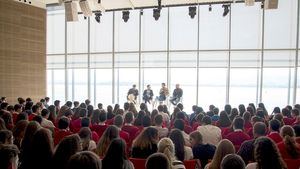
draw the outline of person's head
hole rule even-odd
[[[228,115],[225,111],[221,111],[220,113],[219,124],[220,127],[229,127],[231,124],[231,122],[228,116]]]
[[[248,112],[244,112],[243,114],[243,118],[245,123],[248,122],[252,121],[251,120],[251,114]]]
[[[20,145],[22,140],[24,137],[25,131],[27,127],[29,122],[26,120],[22,120],[18,122],[17,122],[12,131],[13,133],[14,140],[14,144],[17,145],[18,149],[19,148],[22,146]]]
[[[200,132],[196,130],[197,131],[192,131],[194,132],[190,133],[189,137],[190,135],[190,140],[192,147],[196,146],[197,145],[202,144],[203,140],[202,136]]]
[[[134,117],[132,112],[127,112],[125,115],[125,120],[124,118],[125,123],[127,123],[131,124],[133,121]]]
[[[77,101],[75,101],[73,102],[74,108],[77,108],[78,107],[80,103]]]
[[[95,153],[88,151],[81,151],[83,152],[79,152],[71,156],[71,157],[68,162],[68,169],[84,169],[82,168],[91,169],[101,169],[101,163],[100,159]]]
[[[162,83],[161,86],[164,87],[167,85],[164,83]]]
[[[86,117],[85,117],[81,119],[81,127],[89,127],[90,125],[90,118]]]
[[[17,100],[19,104],[24,105],[25,101],[22,97],[19,97]]]
[[[164,106],[163,105],[159,105],[157,108],[159,112],[163,112],[164,108]]]
[[[235,130],[238,129],[243,130],[244,128],[244,122],[243,118],[239,117],[236,117],[233,121],[233,127]]]
[[[226,104],[224,107],[224,111],[229,115],[231,112],[232,107],[231,106],[230,104]]]
[[[126,145],[123,139],[117,138],[112,140],[105,155],[105,156],[102,161],[102,169],[119,168],[123,168],[124,162],[127,158],[126,155]]]
[[[103,109],[103,104],[102,103],[98,103],[97,107],[98,107],[99,110]]]
[[[49,97],[45,97],[45,101],[47,104],[50,100],[50,98]]]
[[[257,137],[265,136],[267,131],[267,127],[266,127],[265,123],[261,122],[258,122],[254,124],[253,129],[253,134],[254,138],[259,138]]]
[[[121,115],[117,115],[116,117],[115,115],[114,121],[114,125],[118,127],[119,128],[121,128],[123,124],[123,117]]]
[[[80,143],[81,141],[79,136],[77,135],[79,134],[73,134],[63,138],[57,146],[56,150],[53,157],[53,162],[56,168],[66,168],[67,164],[66,161],[68,161],[71,156],[78,152],[82,150],[81,144]]]
[[[223,159],[221,163],[220,169],[245,169],[245,163],[242,158],[238,155],[234,154],[230,154],[226,155]]]
[[[12,112],[10,113],[14,112],[14,106],[10,105],[7,106],[7,111]]]
[[[287,108],[283,108],[282,111],[282,115],[288,117],[292,116],[291,115],[291,113],[289,109]]]
[[[5,144],[13,144],[13,135],[11,131],[9,130],[0,130],[0,145]]]
[[[108,147],[112,140],[119,137],[119,129],[114,125],[110,125],[112,126],[107,127],[100,139],[97,145],[96,152],[99,156],[101,156],[105,155],[106,152]]]
[[[300,115],[299,110],[300,109],[292,109],[291,114],[293,118],[294,116],[294,118]]]
[[[177,129],[172,129],[174,130],[171,130],[169,137],[173,142],[175,146],[175,156],[176,156],[178,160],[183,161],[184,159],[184,151],[185,153],[184,149],[185,141],[183,135],[181,131]]]
[[[293,126],[294,132],[295,130],[295,135],[296,137],[300,137],[300,125],[297,125]]]
[[[90,105],[91,102],[88,98],[87,100],[86,98],[85,103],[87,106]]]
[[[184,131],[185,125],[183,120],[182,119],[178,119],[176,120],[175,120],[174,124],[174,128],[177,129],[181,130],[179,131]]]
[[[214,107],[212,111],[214,115],[218,115],[219,113],[219,108],[215,107]]]
[[[286,168],[286,166],[281,157],[277,147],[275,143],[270,138],[266,137],[261,137],[257,139],[256,139],[254,143],[254,158],[257,163],[257,168],[266,169],[270,168],[275,169],[281,169]]]
[[[68,129],[70,122],[70,121],[67,117],[63,116],[59,119],[58,124],[58,128],[61,129]]]
[[[244,104],[240,104],[238,107],[240,114],[240,116],[244,116],[243,115],[246,111],[245,105]]]
[[[281,113],[281,111],[279,107],[274,107],[273,112],[275,114]]]
[[[0,160],[1,158],[0,164],[0,168],[3,169],[17,169],[18,167],[18,154],[20,153],[18,149],[15,145],[11,144],[7,144],[3,145],[0,145]]]
[[[107,113],[104,111],[100,111],[99,118],[99,122],[104,123],[107,119]]]
[[[41,124],[43,120],[42,116],[38,115],[36,116],[34,116],[32,120],[38,122],[40,124]]]
[[[157,126],[162,126],[163,122],[163,118],[161,114],[160,116],[159,114],[155,116],[154,119],[154,124]]]
[[[207,116],[204,116],[202,119],[202,125],[211,125],[212,122],[211,117]]]
[[[72,107],[73,103],[70,101],[68,101],[64,104],[70,108]]]
[[[179,111],[183,111],[184,107],[182,103],[178,103],[177,105],[177,109],[178,108],[181,110]]]
[[[99,122],[100,109],[97,109],[93,111],[91,119],[91,123],[94,124],[98,124]]]
[[[131,105],[127,102],[125,102],[123,107],[125,111],[128,111],[130,106]]]
[[[1,97],[1,102],[4,103],[2,102],[7,102],[6,97]]]
[[[54,104],[56,107],[60,107],[60,100],[56,100],[55,99]]]
[[[170,162],[171,163],[176,159],[175,154],[175,147],[171,139],[169,138],[165,138],[161,139],[158,143],[158,148],[157,152],[165,154]]]
[[[280,113],[278,113],[274,115],[273,118],[274,119],[275,119],[281,122],[281,126],[284,124],[283,119],[283,115]]]
[[[166,155],[162,153],[155,153],[151,155],[147,158],[146,163],[146,169],[171,169],[170,165],[171,165]]]
[[[176,89],[180,88],[180,86],[181,85],[177,84],[175,85]]]
[[[43,109],[41,112],[41,116],[44,118],[48,119],[49,115],[49,113],[50,113],[48,109]]]
[[[113,112],[116,113],[117,111],[120,107],[120,105],[119,104],[115,104]]]
[[[147,127],[151,126],[151,120],[150,116],[146,115],[142,118],[142,125],[143,127]]]
[[[148,91],[149,90],[151,89],[151,85],[148,84],[147,87]]]
[[[231,141],[227,140],[228,139],[224,139],[222,140],[218,143],[217,148],[214,155],[211,163],[210,164],[210,168],[220,168],[220,165],[224,157],[229,154],[235,154],[235,148]]]
[[[40,124],[35,121],[31,121],[27,126],[25,131],[24,138],[22,140],[21,144],[21,148],[24,152],[25,154],[27,150],[28,152],[26,153],[29,153],[31,151],[30,148],[32,144],[33,137],[36,131],[40,129],[41,128]]]
[[[258,122],[263,122],[263,119],[258,116],[252,116],[251,119],[252,126],[253,125]]]
[[[133,142],[133,147],[140,147],[142,149],[150,146],[151,148],[152,146],[152,144],[157,144],[157,143],[159,139],[158,130],[152,127],[148,127],[142,131],[136,138]]]
[[[273,119],[269,121],[269,127],[271,131],[274,131],[279,132],[280,126],[281,128],[281,123],[277,120],[275,119]]]
[[[14,111],[20,113],[22,112],[22,105],[20,104],[15,104],[14,107]]]

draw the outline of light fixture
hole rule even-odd
[[[196,6],[190,6],[189,9],[189,14],[192,19],[195,17],[197,8]]]
[[[208,9],[210,13],[212,10],[212,5],[210,4]]]
[[[99,24],[101,20],[100,19],[102,15],[101,11],[97,12],[95,14],[95,19]]]
[[[129,20],[129,16],[130,12],[128,11],[122,11],[122,20],[123,18],[124,22],[127,22]]]
[[[79,5],[83,14],[83,15],[87,17],[92,16],[92,11],[90,7],[89,2],[86,0],[80,0],[79,3]]]
[[[161,0],[158,0],[158,9],[162,9],[161,2]]]
[[[158,9],[153,9],[153,16],[157,22],[157,20],[158,20],[160,16],[160,11],[162,10]]]
[[[140,10],[140,15],[143,15],[144,11],[143,13],[143,9]]]
[[[223,17],[227,16],[227,15],[230,11],[229,6],[231,5],[227,4],[223,4],[222,7],[224,8]]]

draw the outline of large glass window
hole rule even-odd
[[[47,17],[47,54],[51,54],[64,53],[65,51],[65,15],[64,10],[51,10],[53,11],[49,11]]]

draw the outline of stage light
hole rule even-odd
[[[96,12],[95,15],[95,20],[99,23],[100,23],[102,14],[99,10],[99,12]]]
[[[197,8],[198,7],[192,6],[190,7],[189,8],[189,14],[192,19],[195,17]]]
[[[153,9],[153,16],[157,22],[157,20],[158,20],[160,16],[160,11],[162,10],[158,9]]]
[[[83,14],[83,15],[87,17],[92,16],[92,11],[90,7],[89,2],[86,0],[80,0],[79,3],[81,10]]]
[[[124,22],[127,22],[129,20],[129,16],[130,12],[128,11],[124,11],[122,12],[123,16],[122,14],[122,20],[123,18]]]
[[[227,16],[230,11],[229,6],[227,3],[225,6],[225,4],[221,6],[224,8],[223,17]]]

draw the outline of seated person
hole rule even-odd
[[[282,127],[280,131],[280,132],[281,137],[282,135],[283,141],[277,144],[279,151],[283,159],[299,159],[300,157],[300,148],[299,144],[295,141],[295,134],[294,129],[290,126],[286,125]]]
[[[98,124],[94,124],[91,128],[93,132],[94,130],[98,135],[100,138],[108,126],[106,123],[107,117],[107,113],[105,111],[101,111],[99,115],[99,122]]]
[[[169,91],[168,88],[167,88],[165,83],[160,84],[162,85],[162,87],[159,92],[159,96],[156,97],[156,101],[157,99],[160,103],[161,102],[165,101],[168,95],[169,95]]]
[[[91,126],[90,119],[91,118],[85,117],[83,119],[82,117],[81,124],[81,128],[87,127],[88,128]],[[93,132],[92,130],[91,135],[92,140],[96,142],[97,143],[99,139],[99,138],[98,134],[94,131]]]
[[[143,95],[143,99],[145,104],[148,103],[150,104],[153,98],[153,92],[150,85],[147,85],[147,89],[145,91],[144,89]]]
[[[4,145],[0,145],[0,160],[1,158],[0,167],[2,169],[17,169],[18,167],[18,154],[20,153],[18,149],[15,145],[11,144],[6,144]]]
[[[58,128],[59,129],[55,128],[54,133],[54,146],[55,146],[65,137],[72,134],[72,133],[69,129],[69,124],[70,122],[68,118],[64,116],[63,116],[59,119],[58,124]]]
[[[171,96],[170,101],[173,105],[177,105],[181,100],[183,94],[183,90],[179,87],[179,84],[176,84],[176,88],[174,89],[172,97]]]
[[[233,129],[234,131],[225,136],[225,138],[231,141],[236,148],[236,150],[238,150],[237,147],[239,148],[239,147],[244,141],[249,140],[250,140],[250,136],[243,131],[244,126],[244,122],[243,118],[239,117],[236,117],[233,122]]]
[[[273,120],[269,121],[269,127],[270,133],[266,136],[273,140],[276,144],[282,142],[283,140],[279,133],[279,130],[281,125],[279,121],[275,119],[271,119]]]
[[[0,145],[5,144],[13,144],[13,133],[9,130],[0,130]]]
[[[221,140],[222,138],[221,129],[217,127],[212,125],[211,122],[212,124],[211,118],[208,116],[204,116],[201,123],[202,126],[200,126],[196,129],[201,133],[203,139],[203,143],[206,144],[208,143],[216,146]]]
[[[166,128],[164,128],[162,127],[163,123],[163,119],[162,115],[156,115],[154,118],[154,124],[155,124],[154,128],[156,128],[158,130],[159,138],[167,137],[169,132],[170,131]]]
[[[122,128],[122,131],[124,131],[128,133],[129,134],[130,142],[131,144],[132,142],[135,138],[138,132],[139,132],[139,128],[133,125],[132,122],[133,124],[133,118],[134,120],[133,113],[131,112],[129,112],[125,114],[125,120],[124,118],[125,123]]]
[[[213,158],[216,148],[216,146],[209,144],[203,144],[202,141],[202,136],[199,131],[195,131],[190,134],[190,140],[191,142],[194,159],[199,159],[201,163],[201,166],[205,166],[208,162],[208,160]]]
[[[123,124],[123,119],[121,115],[117,115],[116,117],[115,115],[114,121],[114,125],[118,128],[119,132],[120,139],[121,137],[125,142],[127,145],[127,147],[130,147],[131,145],[129,134],[129,133],[126,132],[121,129]]]

